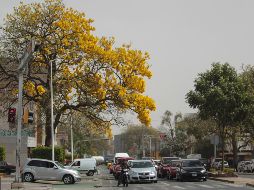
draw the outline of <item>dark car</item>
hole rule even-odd
[[[5,161],[0,161],[0,172],[1,172],[5,173],[9,175],[14,172],[16,171],[16,167],[13,165]]]
[[[201,180],[206,181],[207,179],[207,172],[201,161],[197,159],[182,159],[179,164],[176,171],[176,180],[180,181],[189,180]]]

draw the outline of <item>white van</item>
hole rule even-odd
[[[97,171],[96,166],[96,160],[93,158],[85,158],[81,159],[76,159],[68,166],[66,167],[72,169],[79,171],[82,174],[86,174],[88,176],[93,176],[96,171]]]
[[[114,159],[114,163],[116,163],[116,159],[121,157],[126,158],[130,157],[129,156],[128,153],[115,153]]]

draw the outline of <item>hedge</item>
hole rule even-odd
[[[46,147],[40,146],[42,147],[37,147],[32,149],[32,152],[31,157],[34,158],[38,158],[52,160],[52,148],[50,147]],[[55,160],[60,162],[63,163],[65,158],[65,152],[63,148],[59,147],[55,147],[54,149],[55,153]]]
[[[5,147],[1,147],[0,145],[0,161],[4,161],[6,158],[6,152]]]

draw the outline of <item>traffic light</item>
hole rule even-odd
[[[8,122],[13,123],[15,122],[16,112],[16,108],[9,108],[8,113]]]
[[[28,123],[31,123],[29,124],[33,123],[34,119],[34,113],[30,111],[29,110],[28,117]]]

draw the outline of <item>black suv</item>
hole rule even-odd
[[[7,173],[5,174],[9,175],[14,172],[16,171],[16,167],[14,165],[7,163],[9,162],[4,161],[0,161],[0,172]]]
[[[206,181],[207,179],[207,172],[204,166],[200,160],[196,159],[182,159],[181,161],[180,159],[180,163],[177,167],[176,172],[176,179],[181,181],[188,180],[202,180]]]

